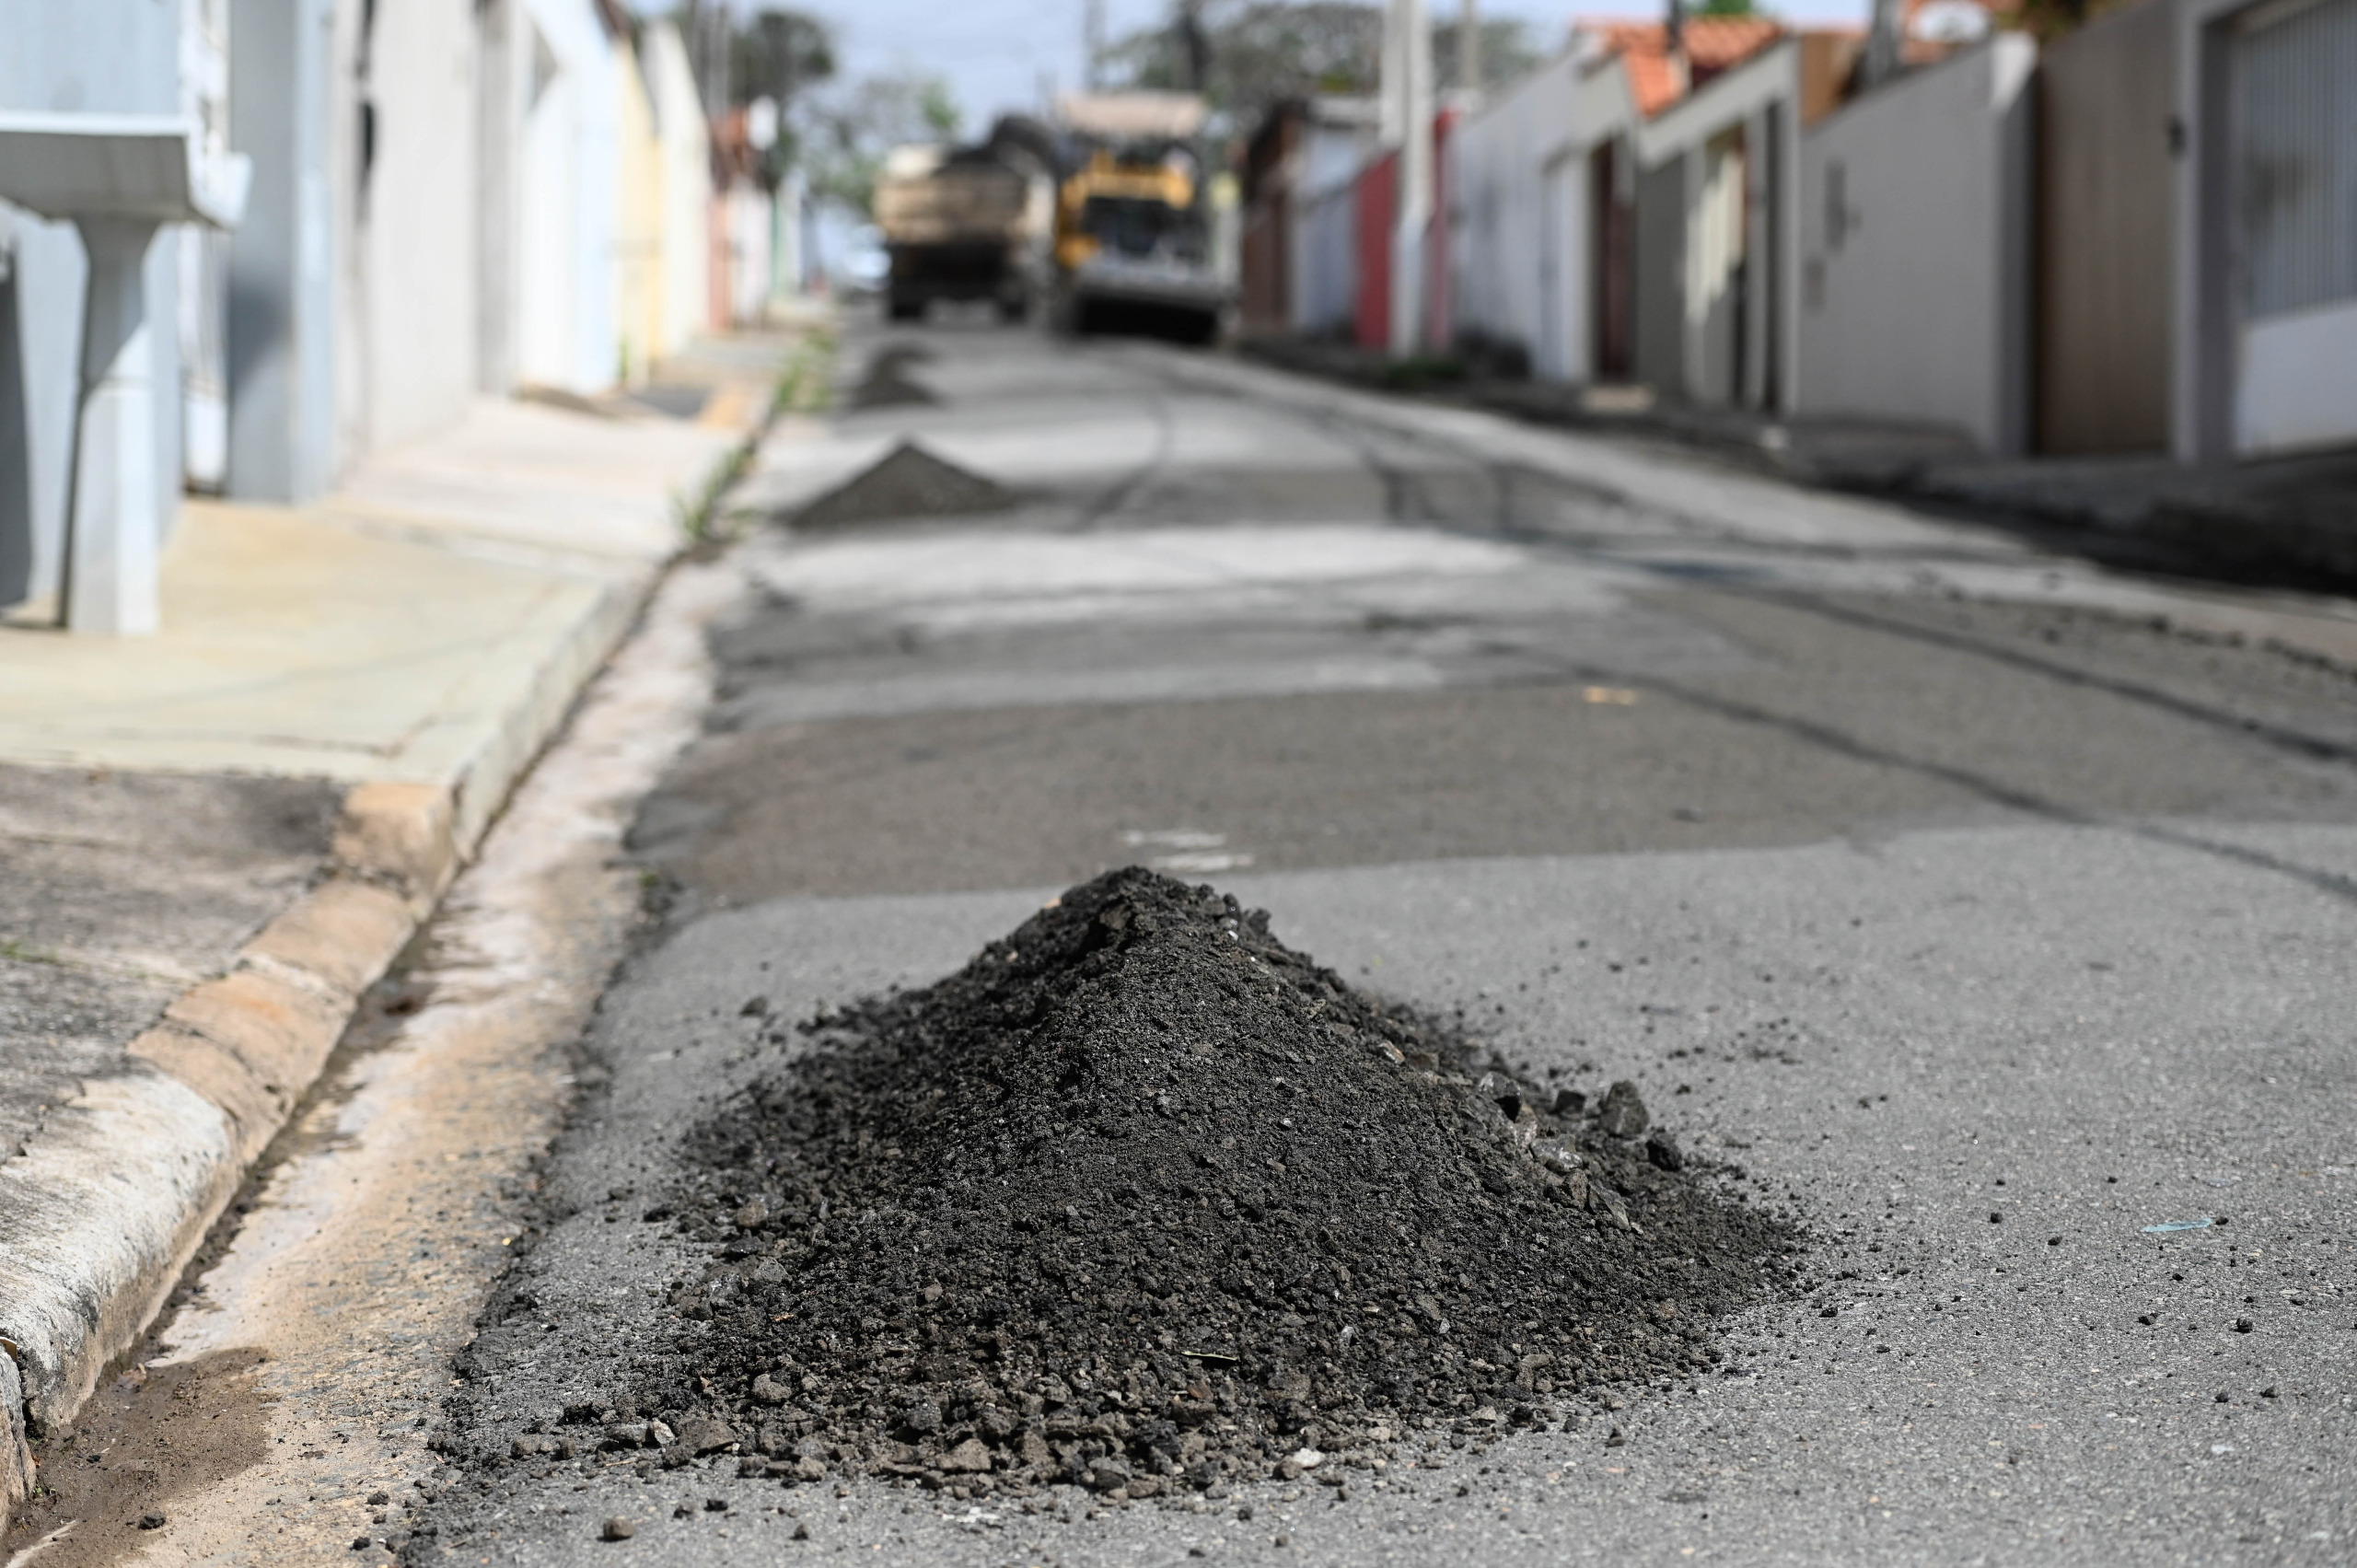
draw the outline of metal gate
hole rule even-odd
[[[2258,454],[2357,439],[2357,0],[2285,0],[2248,11],[2236,27],[2233,79],[2234,166],[2240,357],[2235,410],[2236,446],[2243,453]]]

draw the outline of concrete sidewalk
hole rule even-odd
[[[1956,431],[1854,419],[1801,418],[1661,401],[1639,387],[1584,387],[1490,376],[1446,360],[1397,362],[1342,344],[1257,339],[1241,346],[1246,359],[1373,391],[1485,410],[1536,425],[1675,444],[1803,484],[1890,499],[2004,524],[2105,563],[2171,575],[2203,576],[2301,591],[2346,594],[2357,588],[2357,454],[2342,451],[2189,469],[2160,454],[1995,459]]]
[[[570,407],[482,401],[448,431],[367,462],[322,504],[296,509],[191,502],[165,555],[162,632],[145,639],[97,640],[17,624],[0,633],[0,1510],[33,1484],[31,1439],[70,1420],[109,1362],[134,1342],[223,1208],[324,1063],[364,993],[386,971],[610,651],[764,424],[799,333],[717,343],[666,370],[654,392]]]

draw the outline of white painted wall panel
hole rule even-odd
[[[1523,347],[1542,379],[1579,381],[1590,375],[1590,280],[1594,246],[1585,161],[1592,147],[1634,123],[1623,76],[1616,65],[1591,69],[1569,53],[1542,65],[1506,89],[1452,137],[1453,227],[1450,249],[1458,330]]]
[[[2357,439],[2357,300],[2265,317],[2247,325],[2243,336],[2236,424],[2237,449],[2247,454],[2258,455],[2339,445]]]
[[[2019,452],[2026,441],[2029,287],[2027,94],[2036,47],[2025,37],[2003,34],[1988,44],[1891,83],[1809,129],[1802,137],[1800,212],[1804,256],[1799,337],[1799,412],[1805,414],[1913,423],[1959,429],[1988,450]]]

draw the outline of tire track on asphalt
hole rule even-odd
[[[2332,898],[2357,905],[2357,877],[2293,862],[2246,845],[2212,839],[2165,824],[2084,810],[1974,770],[1919,757],[1875,744],[1828,723],[1741,701],[1673,680],[1580,665],[1557,664],[1566,683],[1618,684],[1654,692],[1736,722],[1773,729],[1805,744],[1862,762],[1898,769],[1963,790],[1992,804],[2059,825],[2116,831],[2293,879]]]

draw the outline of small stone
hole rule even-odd
[[[2252,1332],[2255,1327],[2253,1319],[2247,1318],[2237,1319],[2235,1325],[2235,1332],[2247,1334]]]
[[[1990,1224],[2003,1224],[2003,1214],[1999,1212],[1992,1212],[1988,1215]]]
[[[1566,1138],[1544,1138],[1533,1141],[1529,1151],[1541,1166],[1562,1176],[1569,1177],[1580,1171],[1582,1159],[1572,1141]]]
[[[771,1212],[762,1201],[756,1199],[740,1207],[732,1216],[733,1222],[739,1229],[749,1231],[758,1228],[768,1222]]]
[[[168,1521],[166,1515],[160,1511],[149,1511],[142,1515],[136,1522],[137,1527],[143,1530],[154,1530],[163,1527]]]
[[[510,1452],[512,1458],[522,1458],[557,1454],[560,1448],[558,1440],[548,1435],[537,1434],[525,1434],[512,1440]]]
[[[814,1482],[823,1481],[827,1475],[827,1467],[820,1459],[807,1455],[795,1459],[790,1472],[790,1479],[796,1482]]]
[[[1103,1458],[1092,1462],[1088,1469],[1086,1483],[1090,1489],[1102,1493],[1109,1493],[1118,1489],[1125,1489],[1132,1472],[1127,1463],[1118,1458]]]
[[[754,1379],[750,1390],[752,1399],[762,1405],[774,1406],[784,1404],[794,1396],[792,1390],[764,1372]]]
[[[770,1010],[770,999],[765,995],[756,995],[744,1003],[739,1011],[739,1016],[756,1017],[767,1016]]]
[[[1668,1133],[1656,1132],[1646,1141],[1645,1151],[1648,1161],[1656,1167],[1667,1172],[1675,1173],[1682,1170],[1684,1163],[1683,1155]]]
[[[2260,1398],[2273,1400],[2279,1398],[2277,1386],[2270,1385],[2260,1391]]]
[[[1610,1430],[1605,1441],[1605,1446],[1610,1447],[1625,1446],[1626,1439],[1620,1428],[1615,1425]]]
[[[657,1447],[668,1447],[677,1441],[677,1435],[666,1423],[656,1419],[646,1423],[644,1442],[647,1446]]]
[[[635,1523],[627,1517],[614,1516],[608,1518],[603,1522],[600,1532],[600,1539],[609,1541],[621,1541],[633,1539],[635,1534]]]
[[[1613,1137],[1632,1138],[1643,1133],[1650,1124],[1649,1114],[1633,1082],[1622,1079],[1611,1085],[1598,1108],[1597,1121],[1600,1130]]]
[[[790,1539],[799,1541],[806,1541],[811,1539],[807,1522],[797,1522]]]
[[[993,1466],[991,1451],[978,1438],[968,1438],[942,1458],[938,1466],[944,1472],[963,1473],[987,1472]]]
[[[367,1551],[375,1544],[372,1538],[366,1536],[362,1536],[354,1539],[350,1544],[350,1550],[356,1551]]]
[[[724,1450],[738,1443],[737,1434],[725,1423],[709,1416],[690,1416],[683,1421],[678,1435],[679,1443],[698,1456]]]
[[[1327,1456],[1313,1446],[1305,1446],[1289,1457],[1289,1462],[1301,1471],[1312,1470],[1322,1465]]]
[[[366,1501],[370,1506],[381,1506],[389,1503],[389,1494],[386,1492],[380,1490],[368,1494]]]

